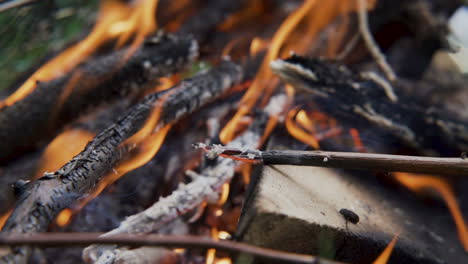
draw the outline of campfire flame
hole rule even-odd
[[[0,230],[2,229],[5,223],[11,214],[12,212],[12,210],[10,210],[4,214],[0,216]]]
[[[325,139],[341,134],[341,128],[337,124],[336,120],[320,112],[314,112],[308,113],[304,110],[299,110],[297,107],[288,112],[285,122],[285,125],[287,130],[291,136],[315,149],[320,149],[320,145],[319,142]]]
[[[457,228],[459,238],[465,250],[468,251],[468,230],[463,216],[460,209],[454,193],[450,185],[445,181],[435,176],[409,173],[398,172],[394,174],[395,178],[403,185],[413,191],[419,192],[425,189],[432,189],[436,191],[441,195],[447,206],[453,218]]]
[[[69,72],[109,41],[118,38],[118,46],[123,45],[132,35],[136,35],[135,39],[131,46],[127,55],[122,62],[129,57],[143,41],[145,36],[154,31],[157,27],[154,17],[154,12],[158,2],[157,0],[141,0],[136,2],[134,6],[128,6],[117,0],[104,0],[101,5],[97,21],[94,27],[89,35],[81,41],[67,49],[45,64],[34,73],[10,96],[0,103],[0,108],[11,105],[29,95],[37,86],[37,82],[42,82],[51,80],[59,77]]]
[[[63,227],[69,224],[73,215],[73,210],[69,209],[65,209],[63,210],[62,210],[58,216],[57,216],[55,221],[58,226]]]
[[[395,245],[397,241],[398,236],[394,236],[394,237],[390,243],[389,243],[385,249],[381,254],[373,263],[374,264],[386,264],[388,261]]]
[[[153,133],[159,122],[162,109],[161,103],[153,109],[153,110],[143,126],[139,131],[122,143],[122,147],[128,147],[133,148],[131,152],[131,156],[123,161],[100,181],[98,185],[92,193],[77,206],[73,210],[69,209],[64,210],[56,217],[56,222],[59,226],[63,226],[69,223],[74,212],[77,212],[93,199],[99,195],[105,188],[116,181],[128,172],[136,169],[142,166],[151,160],[158,152],[172,126],[172,123],[166,125],[161,128],[157,132]],[[44,155],[43,159],[51,161],[43,166],[56,166],[60,169],[61,165],[56,165],[61,161],[52,154],[61,153],[62,149],[60,144],[70,142],[70,135],[63,133],[56,138],[51,144],[54,143],[50,151],[45,151],[50,155]],[[160,85],[153,90],[158,91],[162,91],[174,86],[174,81],[170,78],[164,78]],[[81,150],[78,145],[74,149],[78,153],[81,151],[89,140],[85,141],[81,141],[82,145]],[[160,99],[161,102],[166,99],[170,92]],[[72,158],[71,151],[66,154],[71,155],[66,161]],[[67,141],[60,140],[63,138],[67,139]],[[51,171],[49,170],[40,170],[43,171]],[[91,139],[94,137],[91,134]],[[59,155],[58,157],[64,158]],[[79,145],[81,143],[77,141]]]
[[[275,33],[269,46],[268,50],[257,74],[250,87],[241,100],[239,110],[223,129],[220,134],[221,143],[226,144],[234,138],[238,130],[239,121],[248,113],[250,113],[252,109],[258,102],[260,97],[262,105],[266,104],[278,83],[278,79],[274,76],[270,69],[270,62],[281,56],[285,56],[284,51],[288,52],[292,50],[302,53],[307,51],[311,44],[315,40],[315,36],[326,26],[330,24],[336,17],[346,14],[357,9],[356,3],[349,1],[343,2],[338,0],[317,2],[316,0],[306,0],[299,8],[287,17]],[[300,32],[300,36],[290,37],[294,35],[298,35],[299,26],[302,21],[307,32]],[[367,0],[367,6],[369,9],[374,7],[376,0]],[[302,38],[305,34],[308,38]]]
[[[40,166],[33,178],[38,178],[42,176],[45,172],[49,172],[58,170],[66,163],[83,150],[87,143],[94,138],[95,134],[83,129],[80,129],[70,129],[65,131],[59,135],[53,140],[49,144],[42,155],[40,162],[39,161]]]

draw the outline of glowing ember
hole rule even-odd
[[[63,227],[70,223],[71,218],[73,214],[73,211],[70,209],[65,209],[61,211],[61,213],[57,216],[56,220],[56,224],[61,227]]]
[[[82,151],[88,142],[93,139],[95,135],[87,130],[79,129],[70,129],[65,131],[56,137],[46,148],[44,152],[41,157],[40,166],[36,172],[34,178],[37,178],[41,176],[46,172],[55,171],[59,169],[81,151]]]
[[[461,212],[453,191],[449,184],[443,180],[435,176],[407,173],[403,173],[399,172],[394,174],[395,178],[402,184],[408,188],[414,191],[418,192],[428,188],[436,190],[442,197],[447,205],[450,212],[454,220],[457,227],[459,238],[462,244],[466,251],[468,251],[468,230],[465,221]]]
[[[20,100],[32,92],[35,88],[38,81],[48,81],[59,77],[70,71],[97,50],[101,46],[114,38],[118,38],[118,44],[124,44],[130,36],[136,33],[136,37],[127,56],[123,59],[123,63],[143,41],[145,36],[157,29],[154,14],[158,0],[142,0],[137,2],[135,7],[125,5],[120,1],[108,0],[102,2],[97,22],[92,31],[87,37],[78,43],[67,49],[41,67],[20,87],[10,96],[0,103],[0,108],[11,105]]]
[[[374,264],[386,264],[388,261],[395,245],[397,241],[397,236],[394,236],[394,237],[390,243],[389,243],[385,249],[381,254],[373,263]]]

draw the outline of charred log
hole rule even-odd
[[[79,66],[72,72],[55,80],[44,82],[38,82],[37,87],[33,92],[21,100],[0,110],[0,120],[3,128],[0,133],[0,160],[5,160],[26,150],[32,149],[42,140],[53,137],[58,130],[65,124],[85,113],[87,109],[93,108],[102,103],[137,94],[146,89],[154,87],[158,78],[178,71],[196,56],[198,52],[197,43],[189,37],[178,37],[171,35],[160,34],[148,38],[144,44],[129,57],[128,61],[123,60],[129,53],[128,48],[118,51],[90,60]]]
[[[38,175],[41,162],[44,162],[43,158],[47,151],[47,147],[44,149],[29,153],[20,158],[15,160],[4,167],[0,169],[0,214],[4,214],[7,210],[12,208],[17,197],[23,192],[26,185],[21,184],[29,181],[34,175]],[[99,109],[99,111],[81,118],[67,128],[57,137],[51,141],[51,144],[57,140],[61,140],[59,136],[69,133],[73,134],[77,132],[81,134],[83,133],[95,135],[115,122],[118,116],[124,113],[129,104],[129,100],[120,100],[120,101],[108,108]],[[61,156],[66,156],[66,153],[62,152]]]
[[[142,102],[129,109],[127,113],[113,125],[99,134],[86,146],[85,150],[76,156],[59,170],[54,173],[49,174],[30,184],[20,198],[12,214],[3,228],[3,232],[14,232],[25,233],[45,231],[50,223],[60,211],[72,205],[77,201],[85,197],[96,185],[104,174],[110,171],[120,160],[124,150],[120,147],[121,143],[138,131],[154,108],[159,106],[162,110],[159,128],[168,123],[176,121],[218,97],[229,89],[241,79],[240,68],[236,65],[228,61],[223,61],[218,67],[206,73],[201,74],[182,82],[166,92],[148,95]],[[28,248],[16,249],[16,254],[4,257],[2,261],[18,261],[26,259],[31,252]],[[162,94],[168,95],[163,100],[159,100]]]
[[[277,60],[270,65],[276,73],[284,80],[299,89],[315,95],[313,100],[324,112],[356,126],[362,125],[366,126],[371,125],[392,136],[407,146],[426,154],[438,154],[446,156],[457,156],[468,148],[468,123],[417,101],[413,98],[408,98],[403,94],[398,94],[397,101],[392,95],[393,91],[388,87],[376,81],[354,73],[343,66],[339,66],[322,60],[302,58],[296,55],[286,60]]]

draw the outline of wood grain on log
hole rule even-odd
[[[37,87],[33,92],[14,104],[0,110],[0,121],[2,125],[0,132],[0,161],[35,147],[42,140],[52,138],[63,125],[80,116],[90,109],[95,107],[104,102],[109,102],[130,95],[135,95],[156,85],[158,78],[179,71],[198,55],[198,44],[191,38],[158,33],[157,35],[148,38],[142,46],[131,55],[127,62],[122,60],[128,52],[127,48],[89,60],[79,66],[73,71],[59,78],[45,82],[38,82]],[[62,95],[67,88],[68,96]]]
[[[119,162],[122,155],[121,143],[134,134],[141,128],[154,107],[162,107],[161,118],[158,127],[178,120],[217,98],[228,90],[242,78],[240,67],[228,61],[223,61],[219,66],[207,72],[186,80],[168,90],[165,100],[158,100],[165,92],[147,95],[142,102],[134,106],[120,119],[114,124],[96,136],[81,153],[76,156],[59,170],[43,177],[28,186],[19,200],[12,214],[1,232],[27,233],[45,231],[50,223],[61,210],[71,206],[79,200],[85,197],[95,187],[99,180]],[[16,249],[16,254],[3,257],[3,262],[25,260],[31,252],[28,248]]]

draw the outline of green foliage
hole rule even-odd
[[[38,65],[46,55],[56,52],[61,49],[68,43],[79,38],[94,22],[94,14],[97,10],[98,0],[41,0],[31,5],[13,9],[0,13],[0,91],[14,84],[16,80],[33,67]]]

